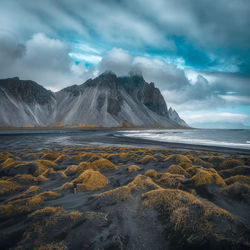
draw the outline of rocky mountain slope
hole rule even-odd
[[[87,80],[85,83],[68,87],[58,92],[54,93],[44,88],[38,84],[32,81],[19,80],[19,78],[13,78],[0,80],[0,126],[93,126],[114,127],[127,126],[150,127],[163,127],[170,128],[187,127],[187,124],[178,116],[177,112],[167,108],[165,101],[158,88],[155,88],[154,83],[147,84],[142,76],[134,75],[123,77],[118,77],[114,74],[110,72],[105,72],[96,78]]]

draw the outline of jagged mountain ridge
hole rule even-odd
[[[172,128],[187,127],[186,123],[180,119],[176,119],[168,109],[164,99],[159,90],[153,83],[147,84],[142,76],[134,75],[123,77],[118,77],[111,72],[105,72],[96,78],[87,80],[86,82],[80,85],[75,85],[65,88],[58,92],[54,93],[46,89],[33,81],[26,81],[16,78],[12,78],[0,80],[0,126],[52,126],[56,124],[60,126],[84,126],[118,127],[123,126],[158,127]]]

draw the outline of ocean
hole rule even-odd
[[[235,129],[183,129],[181,130],[141,130],[125,131],[119,132],[126,136],[136,138],[140,138],[166,142],[180,143],[196,145],[215,146],[246,149],[250,149],[250,130],[240,129],[239,130]]]
[[[170,145],[174,144],[177,149],[179,144],[183,144],[183,145],[179,148],[190,148],[194,149],[197,144],[197,148],[205,146],[220,148],[226,148],[250,150],[250,130],[233,130],[211,129],[195,129],[157,130],[153,129],[147,130],[86,130],[72,129],[50,130],[42,129],[44,130],[33,129],[35,130],[0,130],[0,151],[22,150],[28,148],[35,150],[39,150],[43,148],[78,146],[126,146],[155,147],[159,146],[164,147],[173,147]],[[186,147],[182,146],[187,145]]]

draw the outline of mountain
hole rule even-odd
[[[180,118],[180,117],[176,111],[170,107],[168,111],[169,118],[174,121],[180,125],[184,127],[189,127],[184,120]]]
[[[154,83],[148,83],[139,75],[132,75],[124,77],[118,77],[111,72],[105,72],[96,78],[87,80],[86,82],[80,85],[75,85],[65,88],[58,92],[54,93],[44,88],[40,85],[32,81],[20,80],[18,77],[0,80],[0,126],[93,126],[110,127],[133,126],[153,128],[160,127],[168,128],[189,127],[179,116],[176,111],[167,108],[165,101],[158,88],[154,87]]]

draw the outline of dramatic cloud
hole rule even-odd
[[[175,0],[157,0],[153,2],[149,0],[118,0],[97,1],[62,0],[24,1],[12,0],[1,0],[0,21],[1,25],[0,34],[0,78],[18,76],[23,79],[32,79],[55,91],[72,84],[80,84],[90,77],[94,77],[106,70],[111,70],[120,75],[125,75],[131,71],[135,71],[143,75],[146,81],[153,82],[161,89],[166,101],[178,111],[187,111],[203,110],[211,113],[221,108],[231,109],[237,107],[249,115],[249,111],[243,107],[250,107],[250,11],[249,0],[201,0],[197,1]]]

